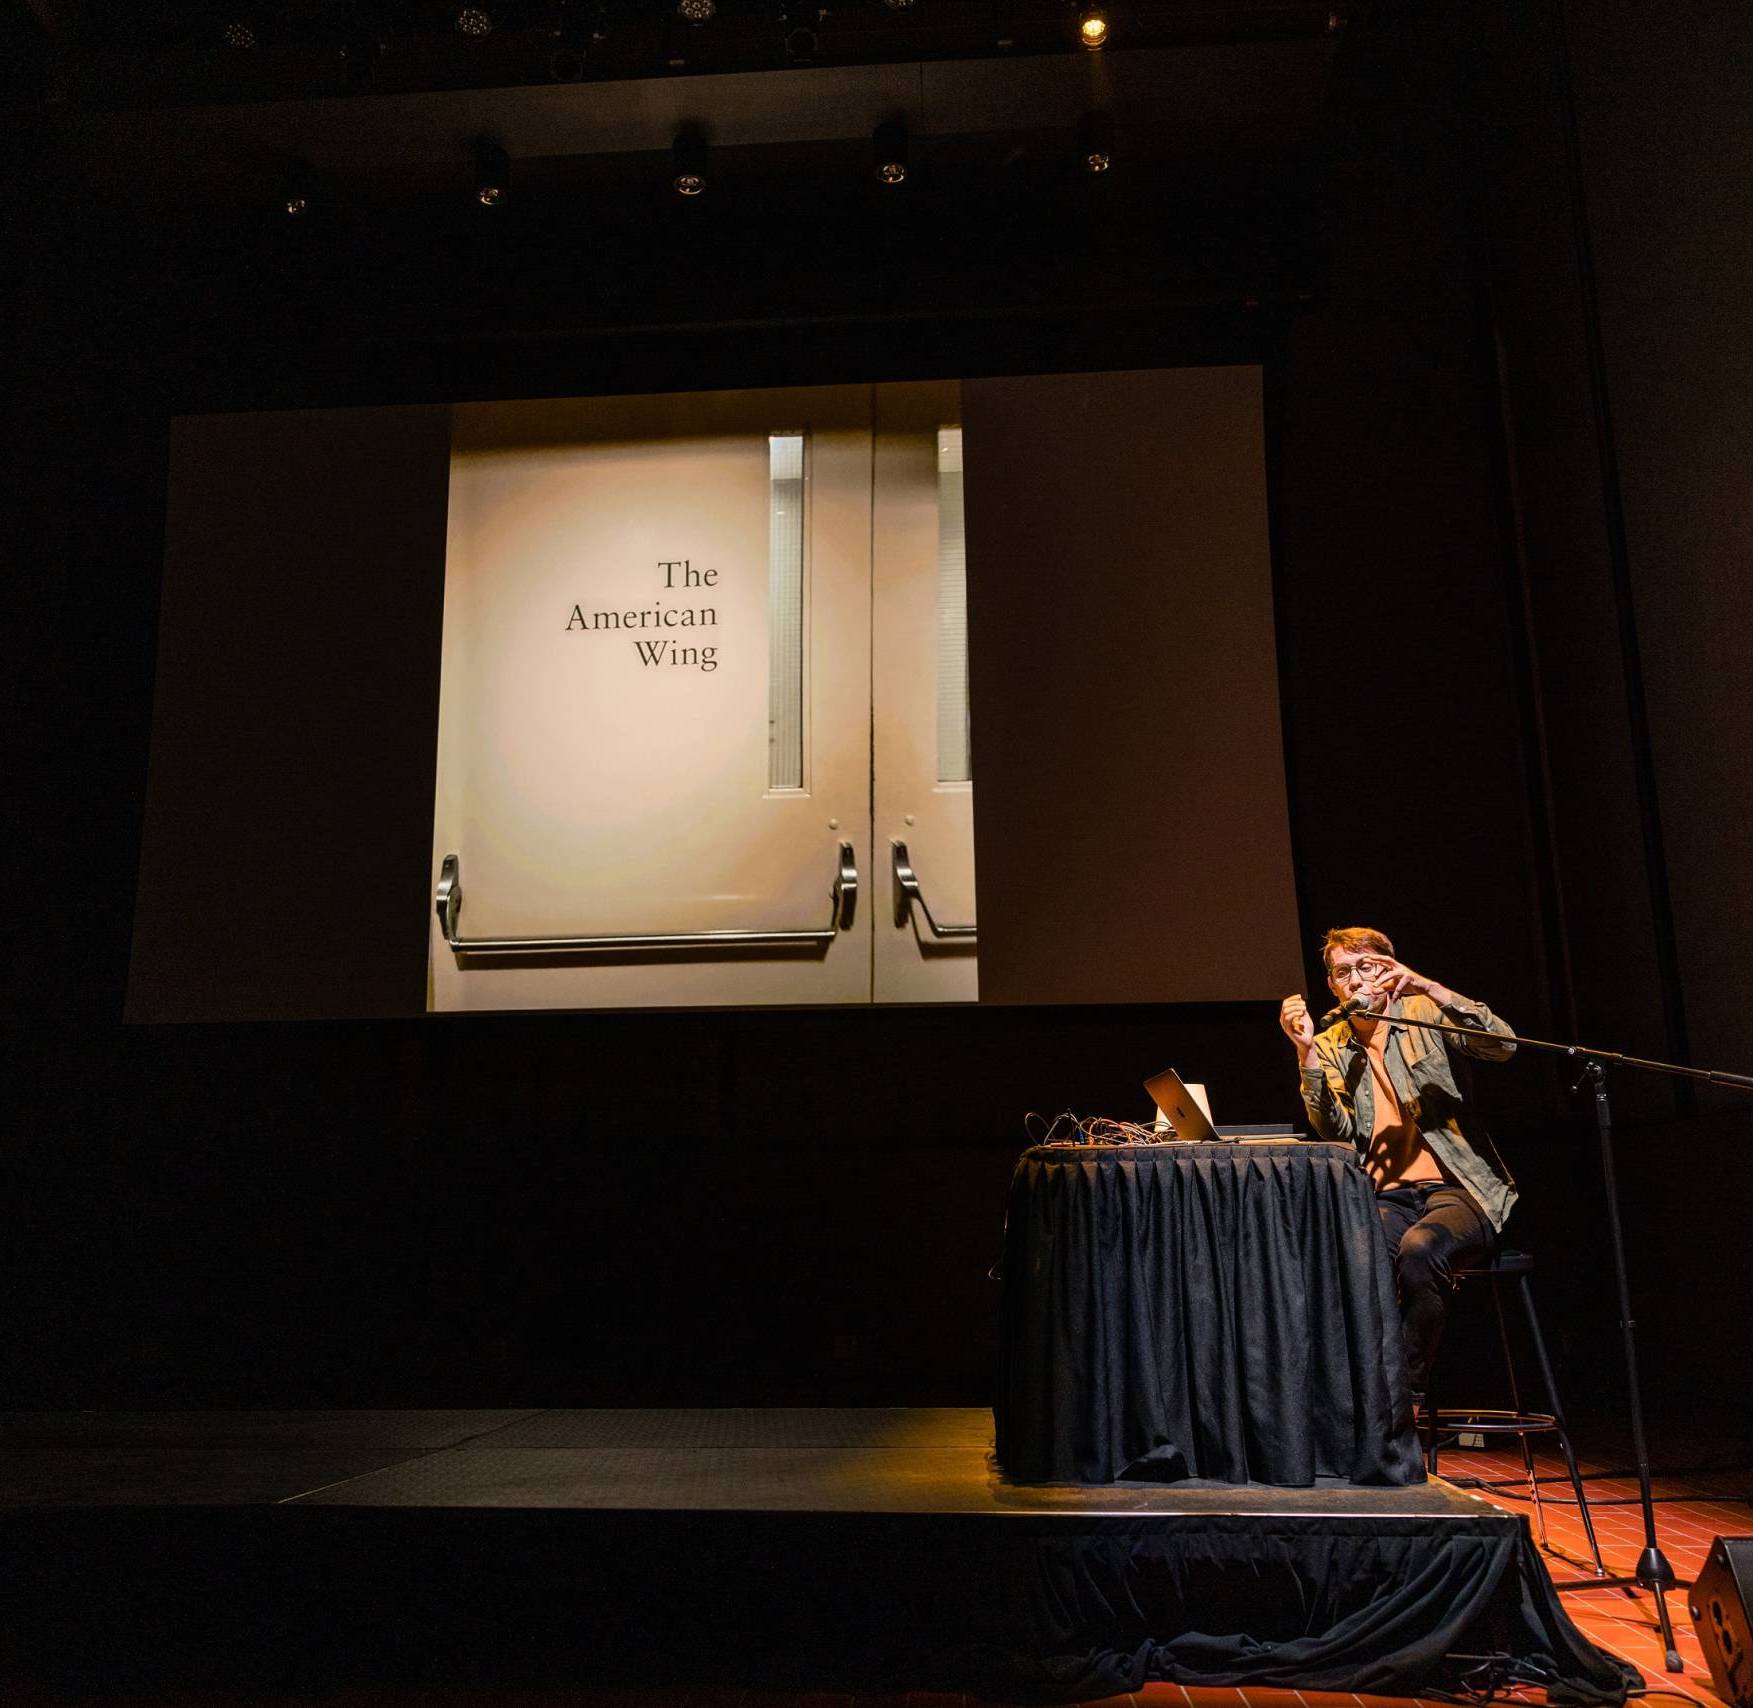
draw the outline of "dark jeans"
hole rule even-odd
[[[1473,1198],[1465,1190],[1440,1182],[1400,1186],[1377,1194],[1377,1205],[1395,1271],[1402,1316],[1408,1383],[1417,1401],[1425,1395],[1445,1323],[1454,1270],[1482,1260],[1491,1250],[1494,1231]]]

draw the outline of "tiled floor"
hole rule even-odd
[[[1639,1666],[1650,1692],[1679,1693],[1712,1708],[1722,1708],[1692,1627],[1683,1588],[1666,1598],[1683,1669],[1679,1675],[1665,1671],[1653,1597],[1646,1592],[1604,1590],[1564,1591],[1563,1601],[1573,1620],[1595,1643]],[[1753,1471],[1704,1469],[1656,1476],[1653,1485],[1658,1543],[1682,1584],[1694,1580],[1716,1535],[1753,1535]],[[1643,1520],[1636,1475],[1607,1477],[1601,1471],[1626,1468],[1630,1456],[1616,1457],[1610,1467],[1584,1455],[1581,1464],[1596,1534],[1609,1572],[1630,1574],[1644,1546]],[[1556,1582],[1563,1584],[1594,1575],[1585,1533],[1558,1453],[1537,1452],[1536,1463],[1550,1547],[1549,1567]],[[1441,1461],[1445,1476],[1485,1478],[1479,1493],[1509,1509],[1532,1514],[1520,1452],[1506,1451],[1447,1453]]]
[[[978,1698],[926,1692],[889,1696],[726,1689],[662,1690],[585,1687],[477,1690],[355,1689],[273,1697],[267,1708],[992,1708]],[[1640,1668],[1650,1699],[1679,1697],[1707,1708],[1722,1708],[1692,1628],[1683,1589],[1668,1597],[1683,1672],[1665,1672],[1653,1601],[1649,1593],[1590,1589],[1563,1593],[1568,1613],[1591,1640]],[[1753,1476],[1742,1461],[1731,1469],[1691,1469],[1656,1478],[1658,1540],[1682,1584],[1696,1577],[1714,1536],[1753,1534]],[[1192,1689],[1153,1683],[1135,1693],[1079,1708],[1439,1708],[1438,1704],[1352,1694],[1261,1689]],[[1628,1454],[1606,1461],[1584,1455],[1582,1464],[1595,1527],[1608,1571],[1629,1573],[1643,1547],[1643,1528],[1635,1476],[1602,1474],[1628,1465]],[[1536,1455],[1554,1579],[1561,1584],[1594,1575],[1586,1539],[1560,1458],[1554,1450]],[[159,1692],[138,1696],[73,1699],[0,1682],[10,1708],[125,1708],[266,1708],[261,1697],[233,1692]],[[1455,1480],[1480,1479],[1476,1492],[1509,1510],[1531,1514],[1524,1467],[1515,1449],[1447,1452],[1441,1470]],[[1722,1435],[1715,1436],[1715,1452],[1675,1453],[1675,1442],[1664,1443],[1664,1464],[1723,1465]],[[1497,1701],[1543,1704],[1544,1691],[1523,1688],[1499,1694]]]

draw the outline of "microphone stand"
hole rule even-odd
[[[1630,1420],[1642,1507],[1645,1545],[1631,1578],[1606,1576],[1565,1584],[1564,1588],[1583,1589],[1638,1586],[1651,1592],[1654,1598],[1668,1672],[1682,1671],[1666,1601],[1666,1591],[1681,1587],[1658,1542],[1642,1408],[1635,1335],[1621,1227],[1611,1138],[1612,1124],[1606,1084],[1606,1067],[1614,1065],[1752,1091],[1753,1076],[1693,1068],[1604,1050],[1517,1036],[1516,1046],[1563,1055],[1582,1066],[1581,1076],[1572,1088],[1573,1095],[1586,1084],[1592,1088],[1616,1278],[1630,1405]],[[1512,1041],[1482,1028],[1414,1020],[1403,1015],[1354,1011],[1352,1018],[1393,1023],[1466,1038],[1490,1038]]]

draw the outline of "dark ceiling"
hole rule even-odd
[[[282,362],[266,392],[334,397],[361,349],[526,350],[539,366],[541,341],[630,337],[649,328],[908,324],[1000,305],[1018,315],[1109,313],[1231,337],[1237,319],[1305,301],[1318,286],[1325,232],[1323,155],[1336,95],[1384,14],[1273,0],[1115,6],[1111,44],[1094,54],[1075,46],[1076,10],[1064,0],[919,0],[898,11],[877,0],[811,8],[812,53],[788,58],[778,0],[719,0],[719,15],[696,29],[674,15],[673,2],[560,8],[534,0],[498,0],[487,36],[465,37],[435,1],[291,0],[250,12],[255,47],[225,47],[223,29],[246,18],[211,0],[0,0],[0,15],[31,61],[8,102],[28,163],[12,180],[44,271],[17,325],[96,325],[185,399]],[[672,144],[690,131],[710,145],[710,192],[686,203],[673,192]],[[875,184],[872,133],[896,121],[907,130],[912,162],[903,193]],[[504,153],[511,189],[488,213],[473,177],[485,142]],[[584,75],[555,76],[555,21],[588,29]],[[429,383],[446,397],[543,380],[444,372]],[[1084,171],[1080,141],[1094,113],[1112,140],[1112,170]],[[381,34],[369,79],[351,75],[352,46],[368,23]],[[310,352],[326,338],[337,366],[319,373]],[[82,289],[91,298],[78,313],[57,298]]]
[[[159,0],[6,0],[16,14],[30,18],[46,51],[36,57],[51,98],[134,106],[174,101],[211,102],[669,76],[1006,55],[1078,53],[1079,7],[1070,0],[608,0]],[[1108,52],[1200,42],[1305,38],[1341,24],[1335,0],[1124,0],[1109,8]],[[712,8],[710,17],[691,23],[678,8]]]
[[[295,162],[357,194],[392,197],[467,188],[470,157],[483,138],[504,149],[526,185],[658,174],[678,131],[699,131],[719,161],[763,173],[852,166],[880,123],[900,122],[924,164],[995,166],[1072,158],[1084,115],[1101,114],[1118,163],[1292,150],[1308,140],[1325,98],[1331,59],[1348,23],[1323,0],[1198,0],[1114,5],[1108,46],[1094,54],[1077,46],[1078,9],[1068,0],[856,0],[803,6],[796,0],[719,0],[709,21],[691,25],[669,0],[488,0],[468,34],[455,0],[4,0],[14,37],[12,109],[34,110],[52,126],[71,165],[97,190],[138,203],[247,202],[278,194],[275,162]]]

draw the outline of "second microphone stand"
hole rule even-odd
[[[1652,1592],[1665,1653],[1666,1671],[1682,1671],[1665,1594],[1679,1585],[1672,1567],[1660,1548],[1657,1536],[1632,1313],[1613,1158],[1611,1113],[1606,1086],[1606,1067],[1614,1065],[1752,1091],[1753,1076],[1701,1069],[1580,1046],[1518,1036],[1513,1041],[1519,1047],[1563,1055],[1580,1065],[1583,1072],[1572,1091],[1591,1085],[1617,1286],[1629,1400],[1630,1423],[1642,1506],[1645,1545],[1631,1577],[1601,1577],[1572,1587],[1600,1588],[1637,1586]],[[1389,1013],[1355,1012],[1353,1018],[1399,1024],[1466,1038],[1502,1038],[1483,1028],[1417,1020]]]

